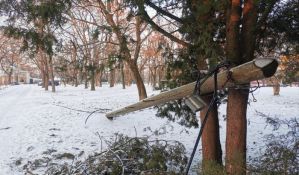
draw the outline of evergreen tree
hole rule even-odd
[[[30,0],[0,0],[0,11],[2,16],[8,17],[6,23],[7,25],[2,27],[2,28],[7,36],[12,37],[23,40],[23,50],[29,51],[34,55],[38,53],[40,56],[40,63],[39,67],[43,75],[43,80],[46,91],[48,87],[49,77],[49,72],[50,70],[51,77],[52,91],[55,92],[54,78],[53,59],[54,50],[53,49],[54,44],[57,43],[56,37],[54,35],[53,30],[59,27],[66,22],[63,13],[68,10],[71,6],[71,0],[46,0],[42,1]]]
[[[266,1],[262,0],[258,1],[249,0],[241,1],[237,0],[223,1],[216,1],[170,0],[166,1],[136,0],[131,0],[130,4],[133,10],[135,10],[155,29],[173,41],[185,47],[188,52],[187,56],[181,60],[184,64],[178,64],[177,59],[173,65],[188,65],[187,63],[190,59],[197,62],[197,66],[199,70],[210,69],[218,63],[221,58],[228,60],[235,66],[249,61],[262,54],[269,53],[275,49],[279,48],[281,41],[286,41],[292,43],[292,46],[296,46],[298,30],[298,2],[293,1],[287,2],[276,0]],[[246,166],[246,115],[247,103],[249,91],[248,90],[229,89],[228,94],[227,122],[226,159],[226,169],[228,173],[237,174],[245,174]],[[151,20],[147,11],[150,8],[154,9],[159,15],[172,21],[177,25],[184,39],[180,39]],[[218,132],[219,128],[218,124],[217,109],[214,109],[215,114],[213,118],[211,113],[209,117],[216,120],[207,124],[206,129],[213,132],[208,132],[206,136],[214,141],[211,145],[220,145],[219,140],[219,135],[212,135]],[[221,147],[213,151],[206,151],[215,155],[211,160],[221,163]],[[203,134],[203,150],[209,150],[209,146],[205,149],[205,143],[209,142]],[[209,159],[209,155],[204,153],[203,159],[204,161]],[[176,9],[176,12],[170,12],[169,9]],[[278,25],[283,20],[284,25]],[[190,77],[191,73],[183,78]],[[174,107],[172,111],[178,111]],[[295,37],[290,40],[290,36]],[[161,112],[165,113],[164,108]],[[175,106],[180,108],[180,105]]]

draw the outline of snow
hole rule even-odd
[[[146,136],[150,135],[151,139],[161,138],[169,140],[177,140],[183,143],[190,154],[199,129],[194,128],[188,129],[175,123],[156,117],[155,116],[155,108],[147,109],[110,120],[105,117],[105,112],[125,106],[138,101],[137,90],[135,86],[127,87],[127,89],[122,89],[120,85],[113,88],[106,86],[99,88],[95,91],[86,90],[82,87],[62,86],[57,86],[57,93],[46,92],[40,87],[36,85],[19,85],[4,88],[0,88],[0,175],[11,174],[23,174],[15,167],[15,162],[22,157],[22,165],[27,161],[43,157],[44,152],[50,150],[56,150],[60,153],[68,152],[74,154],[79,154],[82,150],[87,155],[95,151],[101,151],[101,142],[96,132],[108,139],[113,137],[115,133],[120,133],[131,136]],[[281,96],[272,96],[272,88],[262,88],[254,93],[258,102],[251,102],[248,108],[248,148],[249,154],[253,154],[252,148],[258,145],[262,145],[262,135],[273,132],[270,127],[266,127],[264,119],[255,112],[258,111],[270,116],[285,119],[294,117],[298,118],[299,110],[299,88],[293,87],[281,88]],[[226,105],[221,105],[220,110],[221,139],[223,150],[225,145],[225,121],[222,115],[225,114]],[[149,95],[159,93],[156,91],[152,91],[150,87],[146,87]],[[89,119],[85,125],[86,118],[91,112],[97,110]],[[158,130],[158,135],[152,132]],[[284,132],[280,130],[276,132]],[[256,141],[256,145],[252,144]]]

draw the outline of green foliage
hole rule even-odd
[[[224,56],[224,52],[222,47],[225,36],[225,25],[224,10],[226,6],[226,1],[199,1],[196,3],[186,3],[185,9],[186,8],[185,12],[182,17],[184,21],[180,28],[180,32],[185,36],[186,40],[190,41],[193,45],[189,49],[189,55],[193,55],[197,59],[209,59],[209,66],[212,67],[216,65],[219,60],[219,58]],[[198,65],[202,67],[205,65]]]
[[[63,17],[62,13],[67,11],[71,6],[72,1],[70,0],[47,0],[43,1],[27,0],[1,0],[0,2],[1,12],[9,17],[8,21],[11,22],[16,22],[21,19],[26,21],[28,24],[32,22],[34,22],[38,19],[41,19],[44,23],[56,25],[60,25],[65,22],[65,18]]]
[[[291,147],[285,144],[284,144],[283,140],[273,140],[266,145],[266,149],[262,154],[261,156],[255,159],[254,170],[252,171],[257,172],[260,174],[271,174],[275,175],[284,174],[295,175],[299,173],[298,167],[298,163],[299,161],[297,155],[298,157],[298,144]]]
[[[120,55],[119,55],[115,53],[110,53],[108,56],[108,62],[107,66],[109,69],[110,70],[114,69],[116,65],[119,61],[120,59]]]
[[[43,50],[49,55],[53,55],[53,46],[57,41],[54,35],[50,32],[46,31],[46,27],[50,28],[57,27],[61,25],[66,22],[66,18],[64,18],[63,13],[67,11],[71,6],[71,0],[50,0],[37,2],[33,0],[0,0],[0,14],[7,17],[8,26],[2,27],[7,35],[7,36],[12,37],[23,40],[23,50],[28,50],[32,52],[37,52],[39,48]],[[21,23],[25,23],[25,25],[18,25]],[[42,28],[44,32],[40,32]]]
[[[225,35],[225,9],[226,1],[195,1],[173,0],[161,1],[131,0],[128,2],[134,14],[144,15],[145,7],[152,3],[153,3],[161,9],[156,11],[162,16],[166,16],[160,10],[175,9],[183,14],[177,18],[181,20],[176,20],[179,27],[178,31],[181,33],[185,40],[191,43],[190,47],[182,49],[171,50],[174,48],[164,47],[161,48],[165,51],[163,56],[166,58],[167,73],[166,78],[168,82],[168,86],[170,89],[195,81],[197,78],[197,70],[212,69],[224,55],[223,47]],[[165,117],[172,121],[179,120],[179,123],[188,126],[198,126],[195,114],[190,111],[182,101],[175,101],[159,107],[157,116],[161,117]],[[209,64],[205,64],[207,60]]]
[[[283,120],[277,118],[273,118],[261,113],[257,113],[265,118],[268,125],[269,126],[273,127],[273,130],[276,131],[281,127],[286,128],[284,133],[270,134],[264,136],[265,147],[261,148],[257,153],[257,156],[250,159],[249,166],[249,170],[252,174],[273,175],[287,174],[290,175],[297,175],[299,172],[299,156],[298,158],[299,152],[299,133],[298,131],[299,127],[299,123],[297,117]]]
[[[269,23],[271,28],[278,34],[283,34],[285,38],[285,41],[298,45],[299,39],[299,2],[296,0],[291,0],[284,3],[280,6],[278,7],[276,11],[270,19],[269,17],[270,22]]]
[[[175,141],[159,140],[155,140],[151,141],[147,138],[129,137],[117,134],[116,135],[114,140],[104,140],[110,147],[105,151],[91,155],[86,160],[77,160],[69,156],[73,161],[70,163],[66,162],[62,164],[55,161],[59,156],[55,155],[51,158],[46,158],[37,162],[42,162],[47,164],[46,170],[44,170],[44,174],[53,175],[59,174],[60,175],[72,174],[81,175],[85,174],[94,175],[103,174],[118,175],[123,173],[128,175],[143,174],[149,174],[178,175],[183,173],[187,162],[187,158],[185,155],[185,147],[180,143]],[[36,170],[40,172],[39,167],[43,167],[29,162],[25,165],[27,173]]]
[[[198,165],[199,169],[198,170],[198,174],[211,175],[227,175],[226,170],[225,172],[225,167],[214,161],[211,161],[207,160],[203,162],[205,168],[204,169],[204,173],[202,167],[204,167],[200,164]]]
[[[258,21],[257,38],[258,40],[256,48],[259,54],[263,55],[268,53],[272,53],[273,51],[277,52],[277,50],[286,55],[298,53],[299,51],[299,14],[299,2],[296,0],[283,1],[275,0],[269,1],[259,1],[259,10],[260,16],[264,15],[264,17],[259,17]]]
[[[22,50],[24,51],[26,50],[37,51],[39,48],[45,51],[46,51],[47,54],[51,55],[53,54],[53,50],[52,47],[57,41],[54,35],[50,34],[51,33],[43,34],[39,33],[33,29],[31,29],[17,28],[11,25],[10,25],[6,27],[5,26],[4,34],[8,36],[8,37],[12,37],[16,39],[23,39],[23,43]]]
[[[189,107],[184,104],[182,100],[176,100],[178,101],[169,102],[164,105],[156,107],[157,111],[156,117],[157,116],[161,118],[166,118],[171,121],[176,121],[181,125],[188,127],[198,127],[198,121],[196,116],[189,108]]]
[[[164,46],[160,49],[163,50],[163,55],[166,59],[166,78],[167,82],[166,86],[170,89],[172,89],[197,80],[197,70],[196,59],[188,54],[188,52],[186,49],[182,49],[172,50]],[[183,100],[178,100],[176,101],[169,102],[164,105],[158,106],[156,107],[158,110],[156,115],[157,117],[166,118],[171,121],[176,121],[180,124],[184,126],[191,127],[198,127],[198,121],[196,115],[185,105]]]

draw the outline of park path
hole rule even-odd
[[[0,91],[0,138],[1,142],[0,147],[0,174],[6,173],[10,172],[7,163],[19,158],[16,156],[20,156],[24,150],[28,151],[28,152],[33,150],[33,147],[27,143],[32,143],[36,142],[39,138],[35,137],[38,129],[34,129],[38,126],[37,118],[35,118],[35,114],[39,113],[42,105],[41,101],[45,101],[46,98],[42,96],[36,98],[40,93],[40,91],[35,91],[36,86],[30,85],[19,85],[15,86],[11,86]]]

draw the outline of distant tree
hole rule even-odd
[[[73,47],[72,54],[82,58],[82,66],[81,64],[82,72],[82,77],[84,80],[85,88],[88,88],[88,82],[90,82],[90,87],[93,92],[95,90],[97,74],[100,72],[100,60],[103,60],[103,55],[109,51],[105,50],[107,51],[103,51],[107,44],[105,40],[107,39],[107,32],[101,30],[96,26],[88,23],[88,21],[93,19],[93,17],[88,15],[89,13],[79,8],[73,8],[69,14],[68,12],[69,25],[70,25],[66,31],[66,36],[71,36],[72,38],[70,47]],[[69,43],[65,43],[65,45],[69,45]]]
[[[47,89],[49,76],[48,71],[50,71],[52,83],[52,91],[55,92],[54,78],[53,67],[53,52],[54,54],[53,46],[57,41],[53,33],[54,29],[58,27],[65,22],[65,18],[63,17],[62,13],[69,9],[71,5],[71,0],[45,0],[41,1],[31,0],[24,0],[20,1],[16,0],[0,0],[0,9],[1,15],[8,17],[7,22],[7,26],[3,27],[6,35],[12,37],[24,40],[23,41],[23,49],[28,50],[35,54],[39,53],[41,58],[39,67],[44,75],[43,78],[46,91]],[[43,51],[47,56],[43,55]]]
[[[104,17],[106,26],[102,25],[97,22],[96,25],[103,27],[112,32],[115,37],[115,40],[118,45],[119,49],[119,58],[125,61],[128,65],[134,76],[134,79],[136,83],[140,100],[147,97],[146,91],[137,63],[142,45],[142,44],[149,35],[144,30],[148,29],[147,24],[139,17],[128,13],[122,3],[118,1],[86,1],[86,6],[91,6],[96,7],[100,14]]]
[[[162,35],[156,32],[155,31],[148,39],[145,43],[145,45],[142,50],[141,53],[144,58],[144,63],[142,67],[146,66],[147,65],[149,69],[148,76],[148,81],[152,86],[154,88],[158,87],[161,88],[161,83],[162,79],[165,79],[166,67],[165,58],[163,57],[164,45],[165,45],[169,44],[167,38],[166,38]]]
[[[298,82],[299,80],[299,55],[289,55],[281,57],[280,61],[281,65],[281,71],[282,73],[281,78],[285,84],[286,83],[289,84],[293,82]]]
[[[2,70],[8,77],[8,84],[10,84],[12,83],[13,73],[16,72],[21,63],[24,61],[23,56],[25,56],[21,53],[21,49],[22,45],[21,41],[10,38],[7,37],[1,34],[0,35],[0,70]]]

